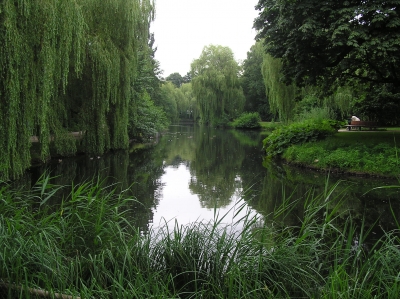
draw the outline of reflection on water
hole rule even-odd
[[[387,228],[394,227],[393,213],[400,213],[399,204],[399,188],[379,189],[365,193],[375,187],[399,183],[373,179],[328,176],[324,173],[309,172],[283,165],[270,165],[266,168],[262,166],[261,137],[259,132],[226,130],[187,125],[183,126],[172,126],[158,141],[141,150],[119,151],[99,157],[82,156],[70,159],[56,160],[48,165],[31,169],[19,183],[29,186],[47,169],[54,178],[51,183],[62,185],[75,184],[95,178],[103,180],[108,184],[118,183],[119,190],[129,190],[128,194],[136,198],[138,202],[132,202],[131,220],[145,232],[152,225],[157,226],[175,218],[181,224],[199,220],[212,220],[215,216],[215,208],[219,208],[220,216],[230,211],[226,221],[234,214],[233,207],[240,205],[240,200],[245,200],[249,209],[260,214],[268,221],[276,207],[282,204],[284,198],[297,199],[304,199],[311,189],[318,194],[325,192],[338,181],[343,179],[332,194],[337,195],[346,190],[345,202],[342,206],[343,210],[351,209],[353,218],[360,220],[365,219],[367,223],[373,223],[381,216],[379,224]],[[287,225],[299,224],[305,206],[300,202],[284,220]]]

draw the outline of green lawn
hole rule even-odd
[[[353,172],[384,176],[397,177],[400,173],[400,162],[398,150],[400,147],[400,131],[360,131],[349,132],[340,132],[324,140],[296,145],[291,146],[283,153],[283,158],[291,162],[324,169],[329,169],[333,168],[346,172]]]
[[[343,142],[350,145],[360,143],[372,145],[384,142],[389,144],[396,145],[396,141],[400,146],[400,128],[391,128],[386,131],[363,131],[339,132],[335,135],[330,138],[336,139],[339,142]]]

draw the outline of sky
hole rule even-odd
[[[229,47],[233,52],[237,61],[246,59],[247,53],[255,42],[254,40],[256,32],[253,28],[253,22],[259,13],[254,8],[259,0],[155,0],[156,8],[155,20],[151,26],[151,31],[155,36],[155,47],[157,47],[155,57],[160,63],[160,69],[164,71],[162,76],[166,77],[172,73],[177,72],[183,76],[190,71],[190,65],[194,59],[199,58],[204,47],[211,44],[225,46]]]

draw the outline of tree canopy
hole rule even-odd
[[[258,112],[263,120],[267,121],[273,119],[270,109],[270,105],[268,100],[261,70],[262,69],[263,59],[265,52],[262,42],[258,40],[247,53],[247,57],[243,63],[243,72],[241,78],[241,83],[246,100],[244,109],[249,112]]]
[[[243,110],[244,100],[243,92],[238,77],[240,68],[234,57],[232,50],[227,47],[212,45],[204,47],[204,48],[199,58],[193,61],[191,65],[192,81],[192,89],[197,101],[199,115],[202,122],[207,123],[215,123],[227,118],[232,118],[236,116]]]
[[[76,130],[85,132],[85,136],[80,145],[83,151],[93,154],[101,154],[110,149],[127,148],[129,140],[128,133],[129,105],[136,105],[133,93],[133,87],[139,74],[138,69],[138,59],[140,50],[145,56],[149,38],[149,24],[153,17],[153,4],[151,0],[73,0],[69,1],[13,0],[5,0],[0,3],[0,151],[0,179],[6,179],[18,176],[30,165],[30,136],[38,135],[40,143],[40,156],[42,160],[48,158],[50,150],[49,145],[52,139],[59,154],[72,155],[77,151],[74,138],[68,138],[67,131]]]
[[[297,89],[294,84],[287,85],[282,82],[280,77],[280,73],[282,66],[281,59],[274,58],[268,54],[263,55],[263,60],[261,68],[262,73],[262,77],[264,81],[266,92],[270,106],[272,112],[279,115],[279,119],[282,121],[286,121],[290,120],[293,115],[294,102],[295,100]]]
[[[400,90],[399,78],[400,56],[400,31],[399,0],[389,1],[357,0],[299,0],[293,1],[259,0],[257,8],[260,12],[254,23],[254,27],[259,31],[257,37],[265,41],[266,50],[272,57],[282,59],[282,74],[286,83],[295,82],[298,86],[322,84],[329,88],[335,84],[364,84],[368,87],[376,89],[385,86],[385,90],[397,94]]]
[[[181,86],[184,81],[183,77],[178,73],[176,72],[169,75],[169,76],[165,78],[166,81],[170,81],[171,82],[178,88]]]

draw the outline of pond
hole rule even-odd
[[[182,225],[195,221],[208,221],[219,215],[226,215],[224,221],[229,222],[236,213],[240,212],[238,218],[248,210],[252,213],[260,215],[264,222],[272,219],[274,210],[288,201],[300,201],[283,220],[286,225],[298,225],[304,209],[304,201],[311,192],[318,194],[328,194],[334,185],[331,197],[345,194],[341,209],[345,211],[350,210],[353,218],[360,222],[365,221],[367,227],[373,225],[372,232],[380,235],[380,227],[387,229],[395,228],[394,216],[400,217],[399,188],[378,188],[383,186],[398,185],[397,181],[336,175],[297,168],[282,164],[263,166],[262,141],[263,137],[261,132],[218,129],[193,125],[175,125],[143,149],[134,146],[128,151],[117,151],[100,157],[80,156],[61,160],[57,159],[46,165],[30,169],[19,183],[29,185],[38,180],[44,171],[50,172],[53,184],[64,185],[76,184],[93,179],[103,181],[109,185],[117,183],[117,187],[135,197],[137,201],[132,202],[133,220],[142,231],[168,223],[173,225],[176,221]]]

